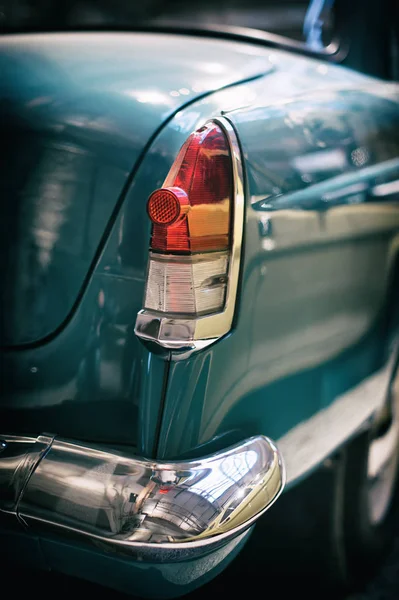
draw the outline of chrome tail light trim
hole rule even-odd
[[[147,310],[140,310],[136,318],[135,333],[144,343],[154,343],[164,349],[176,352],[191,352],[204,348],[226,334],[231,330],[234,316],[238,286],[242,247],[244,216],[244,186],[243,163],[238,138],[232,125],[226,117],[216,117],[207,122],[216,123],[225,133],[228,141],[232,159],[233,175],[233,212],[232,243],[229,253],[228,282],[224,307],[221,312],[197,318],[176,318]]]

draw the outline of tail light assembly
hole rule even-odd
[[[179,351],[200,349],[212,343],[230,331],[234,315],[238,283],[243,229],[244,199],[242,161],[237,136],[229,121],[222,117],[212,120],[190,135],[180,150],[161,188],[153,192],[148,199],[147,210],[152,226],[148,266],[143,309],[138,312],[135,329],[136,335],[144,341],[153,342],[166,349]]]

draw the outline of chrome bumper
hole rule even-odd
[[[19,521],[22,525],[38,532],[48,531],[58,534],[72,536],[128,554],[139,560],[166,562],[195,558],[217,549],[248,529],[271,505],[281,493],[285,482],[285,474],[282,459],[274,443],[264,436],[256,436],[221,452],[200,459],[175,462],[153,461],[97,446],[82,444],[48,435],[33,437],[0,435],[0,511]]]

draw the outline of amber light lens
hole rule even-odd
[[[148,201],[147,209],[150,217],[154,224],[169,225],[175,222],[178,218],[180,214],[180,204],[178,199],[174,193],[166,189],[160,189],[153,192]]]
[[[182,189],[175,187],[169,188],[162,188],[152,193],[149,198],[147,205],[147,210],[150,218],[155,225],[170,225],[176,222],[179,218],[187,213],[190,207],[187,195]]]
[[[221,128],[213,123],[203,127],[191,135],[183,146],[164,183],[164,187],[151,195],[148,204],[148,212],[153,222],[151,245],[151,249],[160,252],[185,253],[224,250],[229,249],[232,196],[232,184],[233,178],[231,157],[227,140]]]

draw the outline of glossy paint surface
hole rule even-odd
[[[180,148],[190,133],[212,116],[220,113],[222,107],[231,107],[246,100],[249,92],[246,83],[209,96],[178,112],[158,136],[148,150],[128,190],[120,211],[93,274],[73,315],[56,337],[35,347],[1,352],[2,386],[4,392],[0,396],[0,418],[4,431],[22,433],[50,432],[79,440],[132,445],[144,456],[155,456],[161,422],[164,387],[167,380],[168,362],[142,345],[133,333],[137,312],[142,308],[150,234],[150,224],[146,211],[146,201],[151,192],[162,184]],[[238,440],[226,440],[225,447]],[[209,451],[220,449],[220,445],[216,444]]]
[[[249,46],[164,35],[86,34],[4,36],[0,42],[0,68],[2,75],[2,138],[6,151],[0,179],[2,188],[1,220],[0,277],[5,290],[1,297],[0,316],[2,345],[26,344],[43,339],[59,328],[70,314],[87,275],[93,265],[98,247],[132,170],[150,139],[161,125],[182,106],[211,91],[266,72],[272,68],[263,49],[255,50]],[[183,53],[179,41],[186,46]]]
[[[19,432],[49,431],[79,439],[133,445],[147,455],[154,452],[167,363],[145,350],[133,333],[136,314],[142,305],[150,232],[145,207],[148,195],[161,184],[181,144],[192,130],[193,118],[180,112],[171,134],[161,138],[155,147],[149,144],[158,127],[182,106],[218,88],[271,71],[272,67],[265,49],[214,40],[204,41],[182,36],[107,34],[68,34],[64,35],[6,36],[0,42],[2,70],[5,74],[2,95],[9,119],[5,120],[10,141],[5,172],[1,179],[4,217],[1,221],[2,310],[1,345],[25,342],[18,350],[12,348],[1,352],[2,392],[0,399],[0,419],[4,430]],[[129,179],[146,145],[150,151],[130,185]],[[182,54],[182,41],[190,41]],[[30,344],[53,331],[52,335]]]

